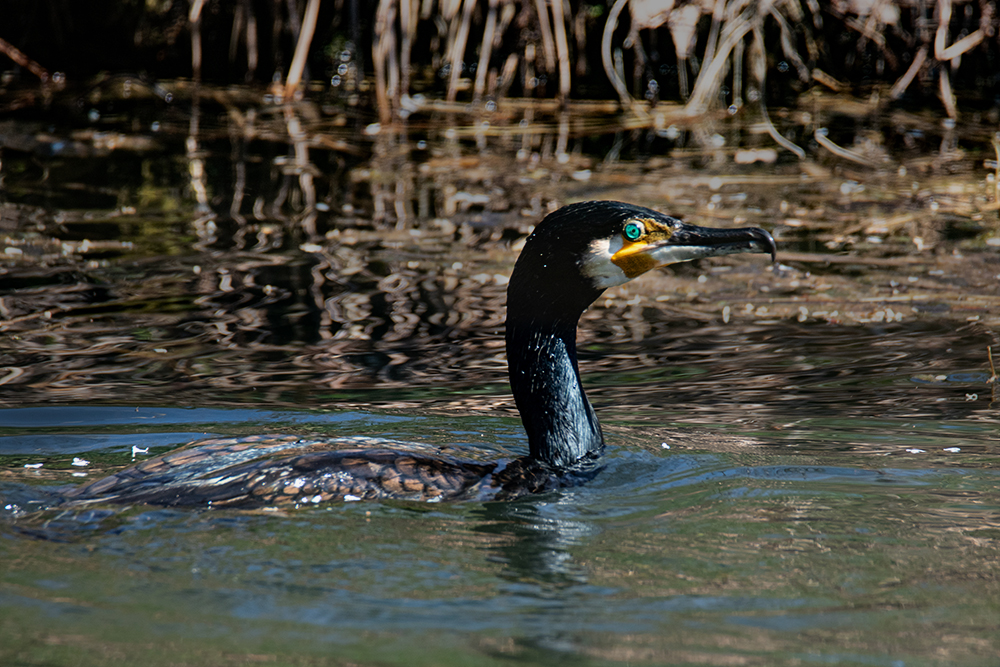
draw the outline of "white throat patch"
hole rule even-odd
[[[594,241],[580,260],[581,273],[591,279],[596,288],[603,289],[627,283],[630,279],[623,270],[611,261],[611,257],[623,247],[624,242],[619,236],[615,236],[610,239],[606,238],[599,239]]]

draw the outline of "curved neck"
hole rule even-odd
[[[523,317],[508,312],[506,336],[509,375],[512,392],[529,440],[530,456],[556,468],[568,468],[589,453],[599,451],[604,445],[600,424],[581,386],[576,353],[575,337],[579,314],[569,319],[527,315]]]

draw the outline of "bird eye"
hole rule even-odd
[[[644,233],[644,229],[641,224],[634,222],[630,222],[624,226],[624,231],[623,231],[625,238],[631,241],[637,241]]]

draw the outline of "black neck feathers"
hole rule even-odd
[[[506,344],[511,388],[529,440],[530,456],[557,469],[568,468],[589,453],[599,451],[603,445],[602,429],[581,385],[576,352],[576,330],[581,313],[604,291],[594,287],[582,274],[576,262],[586,252],[584,247],[572,247],[581,243],[579,234],[560,233],[560,226],[551,222],[551,215],[541,237],[538,232],[529,237],[513,271],[507,292]]]
[[[529,322],[512,322],[508,319],[506,335],[510,385],[528,437],[531,457],[557,469],[569,468],[589,453],[599,451],[603,445],[603,437],[598,420],[582,388],[577,361],[575,340],[576,320],[568,322],[547,322],[548,327]]]

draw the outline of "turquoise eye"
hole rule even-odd
[[[631,241],[636,241],[643,235],[644,231],[643,227],[639,223],[631,222],[624,226],[624,234],[625,238]]]

